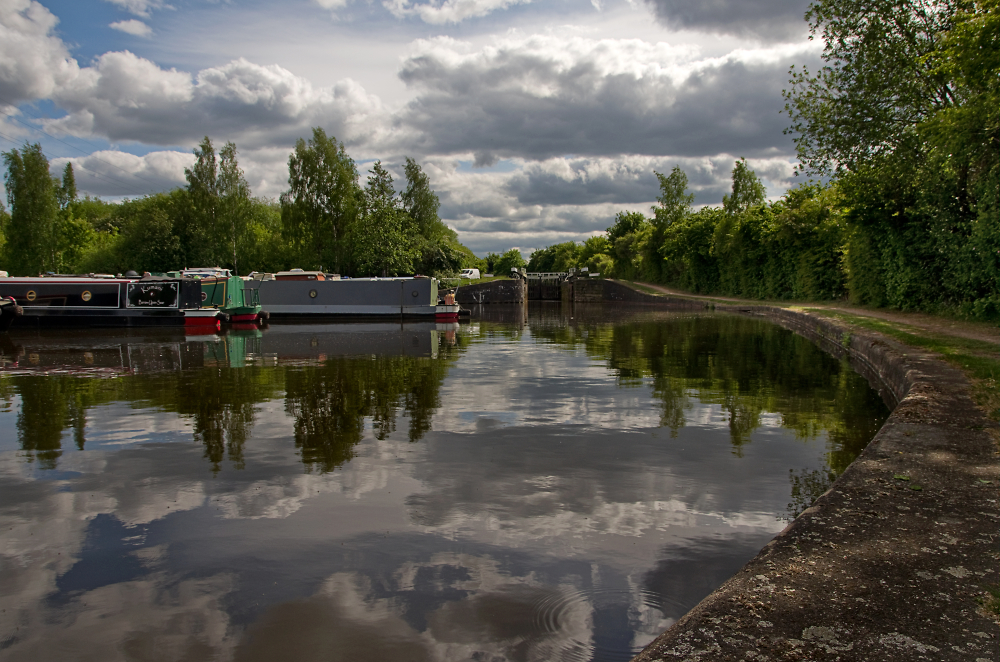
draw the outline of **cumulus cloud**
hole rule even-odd
[[[105,0],[124,10],[137,16],[148,17],[152,10],[163,8],[167,6],[162,0]]]
[[[206,134],[250,148],[293,144],[296,139],[308,134],[312,126],[322,126],[338,138],[352,143],[375,140],[387,121],[381,102],[349,78],[327,88],[315,88],[310,82],[277,65],[261,66],[240,58],[219,67],[206,68],[193,76],[186,72],[163,68],[130,52],[109,52],[97,58],[92,66],[81,70],[77,77],[52,95],[68,113],[65,117],[45,123],[50,130],[77,135],[102,135],[113,141],[130,141],[163,145],[192,144]]]
[[[731,172],[738,155],[720,154],[702,157],[622,155],[603,157],[559,157],[533,162],[518,159],[504,163],[511,168],[506,172],[461,169],[455,162],[433,159],[425,163],[424,167],[440,197],[442,218],[458,232],[461,241],[480,254],[490,251],[498,252],[515,245],[524,252],[565,241],[582,241],[609,228],[615,213],[624,210],[649,214],[660,192],[655,172],[667,173],[675,166],[680,166],[689,178],[689,189],[695,196],[695,205],[719,205],[731,186]],[[777,196],[794,183],[793,162],[786,156],[747,159],[750,165],[767,186],[769,195]]]
[[[78,69],[76,61],[70,57],[66,46],[53,32],[58,20],[49,10],[34,0],[1,0],[0,5],[0,107],[47,97],[55,89],[74,77]]]
[[[728,153],[706,157],[656,157],[625,155],[618,157],[580,158],[561,158],[526,164],[523,169],[511,175],[504,185],[505,192],[516,198],[519,204],[557,205],[607,203],[652,203],[660,193],[656,172],[667,174],[675,166],[680,167],[688,177],[689,189],[695,196],[695,205],[720,204],[723,196],[731,188],[731,173],[736,157]],[[793,174],[793,165],[786,157],[750,159],[750,164],[757,174],[771,183],[773,188],[785,188]]]
[[[193,157],[168,146],[192,146],[206,134],[218,143],[234,140],[255,194],[274,197],[286,187],[288,151],[317,125],[346,143],[354,158],[400,162],[404,153],[426,164],[442,203],[442,216],[476,252],[515,246],[533,249],[556,241],[581,240],[607,227],[617,210],[648,211],[658,192],[654,171],[666,172],[677,163],[687,172],[697,204],[717,204],[728,188],[733,159],[746,156],[775,193],[789,180],[792,145],[781,133],[787,122],[779,111],[789,63],[816,61],[819,47],[807,44],[738,50],[707,58],[698,46],[648,42],[636,39],[589,39],[567,32],[526,35],[513,32],[481,46],[444,37],[414,42],[412,53],[401,63],[398,76],[410,89],[411,101],[394,111],[350,78],[322,87],[278,65],[263,66],[242,58],[195,72],[165,67],[128,51],[107,52],[81,68],[53,32],[58,19],[35,0],[0,0],[0,107],[49,97],[66,115],[41,121],[47,132],[168,147],[168,151],[137,156],[111,150],[78,160],[81,190],[103,196],[132,196],[184,184],[183,169]],[[510,4],[509,0],[489,0],[464,6],[456,0],[435,0],[428,4],[391,0],[393,12],[445,23]],[[167,5],[143,0],[112,0],[138,16]],[[149,29],[144,22],[133,19],[113,24],[135,35]],[[315,0],[329,9],[345,0]]]
[[[694,49],[634,40],[594,40],[543,35],[504,38],[493,45],[474,52],[467,44],[444,38],[419,42],[415,53],[404,62],[399,76],[417,95],[400,116],[403,125],[412,130],[411,143],[415,149],[438,154],[477,153],[477,161],[515,157],[542,159],[563,155],[664,154],[691,156],[736,151],[751,157],[792,150],[782,135],[781,93],[790,63],[803,60],[802,47],[734,51],[720,58],[701,58]]]
[[[109,24],[110,28],[135,36],[146,37],[152,34],[151,28],[143,22],[135,19],[129,19],[116,22]]]
[[[67,162],[73,162],[76,182],[81,192],[97,196],[136,196],[166,190],[185,185],[184,168],[189,167],[195,162],[193,154],[174,151],[156,151],[140,156],[113,150],[104,150],[79,158],[56,158],[51,161],[52,172],[61,172]]]
[[[459,23],[465,19],[481,17],[496,11],[502,10],[514,5],[531,3],[531,0],[432,0],[428,2],[415,2],[411,0],[386,0],[383,4],[393,15],[400,18],[414,16],[419,18],[426,23],[437,25],[451,23]],[[318,0],[322,4],[331,0]]]
[[[52,172],[61,172],[67,162],[73,163],[77,185],[80,193],[113,198],[125,196],[133,197],[186,185],[184,169],[191,167],[195,159],[192,152],[169,150],[153,151],[141,156],[113,149],[97,151],[83,157],[61,157],[50,159]],[[277,198],[287,187],[288,170],[287,163],[290,147],[249,150],[240,149],[238,155],[239,162],[255,195],[267,198]],[[222,148],[218,142],[216,148]]]
[[[809,5],[810,0],[742,0],[735,2],[728,0],[647,0],[659,22],[673,29],[684,29],[754,38],[769,41],[777,41],[803,35],[808,27],[803,17]]]

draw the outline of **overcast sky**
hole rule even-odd
[[[781,110],[789,65],[816,62],[820,46],[808,41],[802,0],[163,0],[0,0],[0,150],[38,141],[56,168],[73,161],[80,191],[110,199],[136,197],[184,184],[183,169],[193,161],[192,148],[207,134],[218,147],[233,140],[255,195],[276,197],[287,187],[287,158],[295,140],[319,125],[344,143],[364,176],[377,158],[399,176],[406,155],[421,162],[441,200],[442,217],[478,255],[518,246],[525,254],[558,241],[581,240],[606,229],[620,209],[648,212],[658,193],[654,171],[667,172],[677,164],[686,171],[699,204],[720,204],[735,158],[746,157],[776,197],[793,184],[794,149]]]

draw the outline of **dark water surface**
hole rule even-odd
[[[0,660],[305,660],[498,661],[626,660],[738,569],[846,468],[887,417],[887,409],[862,378],[803,339],[762,321],[727,316],[539,305],[528,310],[487,307],[469,325],[297,325],[205,337],[88,331],[0,337]]]

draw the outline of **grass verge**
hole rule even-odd
[[[987,615],[1000,623],[1000,586],[988,586],[982,596],[978,600]]]
[[[618,282],[625,284],[638,291],[662,297],[671,297],[685,299],[694,299],[705,302],[707,304],[731,305],[735,303],[733,300],[728,300],[724,298],[716,298],[706,295],[688,294],[680,292],[676,293],[669,293],[658,290],[639,282],[624,280],[618,280]],[[776,305],[765,301],[762,305]]]
[[[508,280],[508,278],[501,276],[492,276],[490,277],[482,277],[479,279],[469,279],[454,277],[443,277],[438,279],[443,289],[471,285],[498,280]]]
[[[1000,346],[993,343],[934,333],[899,323],[819,308],[803,308],[810,313],[836,319],[852,326],[878,332],[911,346],[937,354],[949,363],[964,371],[972,384],[974,401],[988,413],[991,419],[1000,421]]]
[[[660,296],[665,296],[664,293],[652,288],[637,282],[631,281],[620,281],[628,284],[632,288],[645,293]]]

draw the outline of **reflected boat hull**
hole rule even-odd
[[[56,329],[38,332],[16,332],[0,336],[0,374],[112,374],[169,372],[212,365],[236,368],[251,365],[320,366],[333,357],[376,356],[437,357],[440,342],[454,343],[458,323],[419,322],[406,324],[371,322],[344,324],[283,324],[263,331],[255,325],[232,325],[224,336],[216,334],[214,328],[197,326],[169,329]]]

